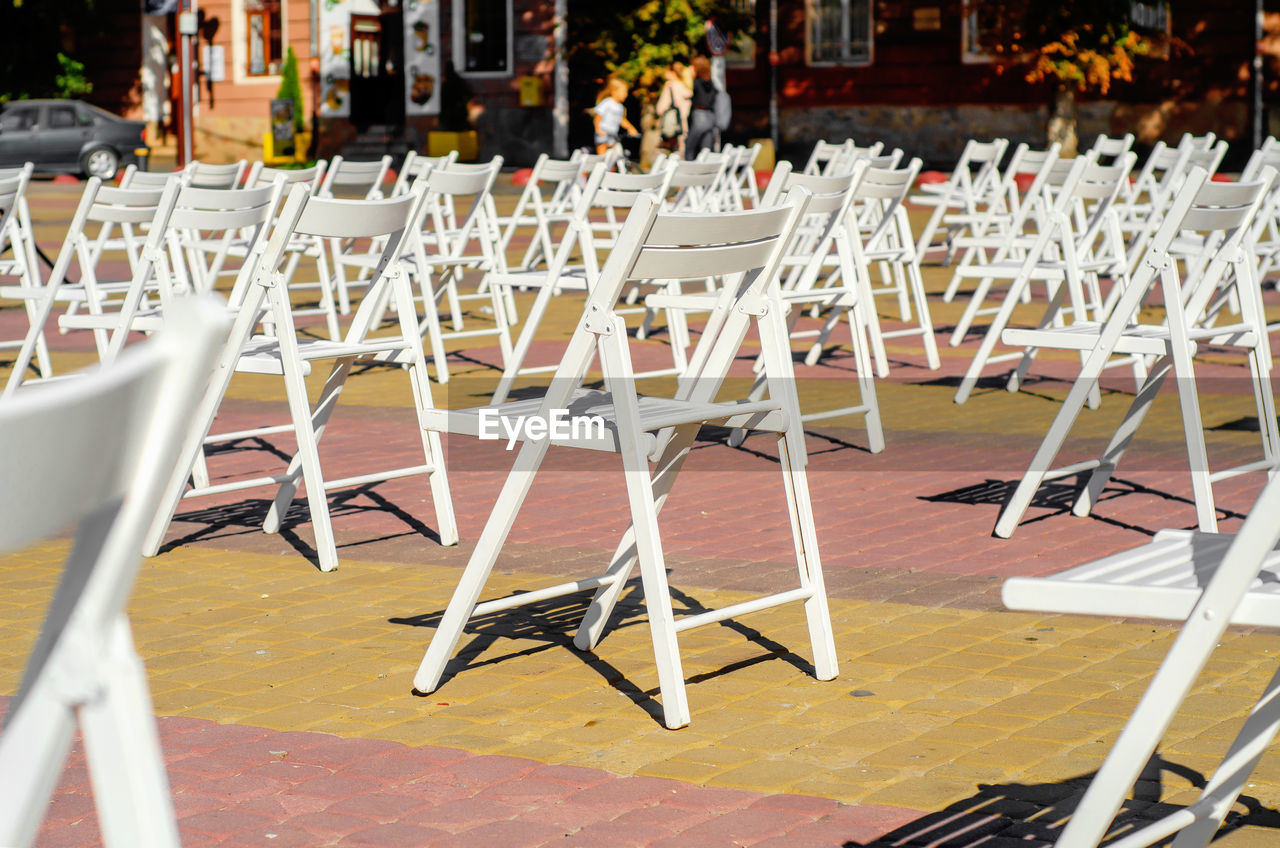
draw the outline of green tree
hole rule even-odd
[[[96,5],[94,0],[0,0],[0,31],[22,35],[6,39],[4,49],[0,51],[0,101],[42,97],[76,97],[89,93],[91,88],[83,65],[75,59],[74,37],[77,30],[89,32],[96,26]]]
[[[705,27],[707,19],[714,19],[719,27],[733,33],[753,26],[753,19],[736,8],[734,0],[619,0],[615,3],[576,3],[569,18],[569,56],[575,78],[602,81],[611,76],[625,81],[643,109],[640,126],[646,137],[642,149],[649,149],[656,141],[656,118],[654,107],[663,84],[667,68],[676,60],[687,64],[696,54],[705,53]]]
[[[1049,82],[1053,89],[1048,128],[1048,141],[1061,143],[1064,153],[1073,154],[1076,148],[1076,96],[1081,93],[1108,94],[1114,83],[1131,81],[1139,58],[1167,54],[1168,40],[1159,23],[1168,19],[1168,3],[1163,0],[1135,4],[1127,0],[1004,0],[994,3],[966,0],[966,12],[976,29],[978,45],[1001,61],[1025,63],[1025,79],[1031,83]]]
[[[275,98],[290,100],[294,103],[294,127],[295,133],[303,132],[305,128],[303,113],[303,96],[300,81],[298,59],[292,45],[287,48],[286,56],[281,73],[281,82]]]

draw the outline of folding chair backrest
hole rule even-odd
[[[213,164],[198,162],[192,162],[188,167],[186,173],[187,182],[191,185],[203,188],[224,189],[237,188],[241,183],[247,169],[247,163],[244,159],[234,163],[226,164]]]
[[[391,160],[390,155],[384,155],[381,159],[373,161],[352,161],[336,155],[331,161],[317,196],[328,198],[334,198],[339,196],[369,199],[377,199],[383,197],[381,187],[390,168]]]
[[[184,187],[180,192],[165,228],[171,261],[180,289],[211,285],[211,280],[202,279],[204,261],[198,246],[185,245],[186,263],[182,262],[183,246],[181,233],[201,233],[221,239],[226,244],[243,231],[250,232],[247,250],[229,297],[232,306],[237,306],[265,247],[268,226],[277,208],[285,186],[284,177],[279,177],[273,182],[253,188],[237,189],[207,189],[190,186]],[[220,268],[226,253],[215,252],[215,268]],[[296,183],[311,189],[310,181]]]
[[[1212,131],[1200,136],[1194,135],[1188,132],[1183,135],[1179,142],[1180,145],[1184,144],[1189,146],[1193,150],[1207,150],[1213,148],[1218,139]]]
[[[59,777],[79,717],[105,844],[178,845],[178,835],[142,671],[133,651],[124,612],[141,559],[142,537],[157,508],[161,489],[175,461],[181,434],[212,369],[214,355],[225,334],[226,312],[217,304],[195,301],[175,313],[169,329],[109,367],[0,403],[0,437],[24,448],[0,455],[0,476],[23,483],[0,490],[0,550],[13,550],[75,527],[75,542],[0,736],[0,844],[31,845]]]
[[[32,167],[29,162],[15,175],[0,179],[0,250],[7,246],[16,251],[22,251],[25,258],[29,259],[25,244],[15,243],[22,237],[20,226],[20,212],[26,189],[29,183]]]
[[[453,165],[457,159],[457,151],[451,151],[443,156],[422,156],[410,150],[401,166],[391,192],[391,196],[396,196],[408,192],[414,181],[433,168]]]
[[[854,144],[853,139],[846,139],[843,143],[834,143],[821,140],[817,141],[802,171],[806,174],[818,174],[823,172],[830,161],[843,153],[851,151]]]
[[[1091,146],[1089,152],[1095,154],[1095,160],[1109,164],[1130,151],[1135,141],[1133,133],[1128,133],[1119,138],[1112,138],[1105,135],[1099,135]]]
[[[162,190],[170,180],[184,180],[188,171],[159,172],[139,170],[135,164],[127,167],[120,180],[119,187],[124,188]]]
[[[727,166],[728,162],[714,163],[671,159],[666,166],[671,172],[668,184],[670,189],[678,193],[668,206],[674,211],[709,211],[714,208],[718,208],[712,191]]]
[[[317,192],[323,179],[327,164],[326,160],[319,160],[316,164],[308,168],[296,169],[277,168],[264,166],[261,162],[254,162],[244,183],[244,188],[256,188],[273,184],[278,178],[286,185],[304,183],[308,185],[313,194]]]

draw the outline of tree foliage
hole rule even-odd
[[[620,0],[615,3],[589,3],[575,4],[569,23],[570,58],[579,66],[597,66],[604,76],[614,76],[628,83],[637,97],[646,103],[654,100],[661,88],[666,69],[675,61],[689,62],[694,55],[705,51],[705,22],[713,18],[718,26],[732,33],[753,23],[746,15],[735,9],[732,0]]]
[[[1076,91],[1107,94],[1115,81],[1132,81],[1136,58],[1156,54],[1167,47],[1165,35],[1155,28],[1136,25],[1133,18],[1134,7],[1146,8],[1153,16],[1168,8],[1164,0],[1154,0],[1147,4],[1135,4],[1127,0],[1008,0],[996,3],[966,0],[966,11],[977,28],[977,42],[982,49],[1000,59],[1028,62],[1027,82],[1048,81]]]
[[[4,49],[0,51],[0,101],[44,97],[76,97],[89,93],[91,87],[87,80],[84,66],[75,59],[75,30],[94,31],[96,6],[94,0],[0,0],[0,31],[22,36],[6,38]]]
[[[305,127],[303,116],[303,95],[300,80],[298,59],[293,47],[289,45],[281,73],[281,81],[275,99],[288,100],[293,101],[294,129],[295,133],[300,133],[304,131]]]

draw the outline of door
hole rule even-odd
[[[92,137],[93,123],[87,115],[82,116],[74,104],[46,106],[45,120],[38,134],[41,151],[41,160],[47,167],[63,169],[78,169],[81,152]]]
[[[36,138],[40,107],[36,105],[18,105],[9,105],[0,115],[0,167],[20,166],[29,161],[37,161],[38,148]]]
[[[403,13],[397,8],[379,15],[351,15],[351,121],[361,131],[372,125],[402,126],[404,122],[405,83],[402,75],[403,55]]]

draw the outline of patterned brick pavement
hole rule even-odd
[[[620,607],[618,628],[591,655],[575,652],[569,639],[586,600],[575,596],[481,619],[471,627],[445,685],[428,697],[411,693],[411,676],[511,461],[499,444],[452,439],[447,458],[464,543],[444,549],[433,539],[431,498],[419,480],[395,481],[331,495],[342,567],[330,575],[314,569],[305,504],[297,502],[281,535],[261,534],[264,492],[184,502],[165,551],[144,567],[131,609],[139,651],[147,663],[185,845],[482,845],[1039,846],[1052,839],[1173,637],[1167,625],[1006,612],[998,602],[1000,579],[1013,574],[1044,574],[1142,542],[1162,526],[1189,526],[1195,521],[1172,397],[1163,399],[1092,519],[1070,517],[1067,485],[1046,488],[1011,541],[989,536],[1001,501],[1029,458],[1072,374],[1072,360],[1047,357],[1029,391],[1010,395],[993,379],[960,408],[950,398],[975,344],[943,349],[943,371],[928,372],[915,342],[890,341],[893,377],[878,384],[889,447],[871,456],[857,419],[833,419],[810,429],[810,478],[839,651],[841,678],[822,684],[809,676],[807,636],[800,611],[783,608],[682,636],[693,722],[681,732],[661,728],[646,620],[634,586]],[[708,432],[664,512],[662,526],[678,611],[696,611],[790,585],[794,567],[772,445],[758,438],[733,451]],[[595,572],[626,523],[625,503],[611,456],[554,458],[520,517],[489,590],[494,595]],[[1280,641],[1269,633],[1231,633],[1217,653],[1126,810],[1136,820],[1188,799],[1270,672]],[[334,474],[407,458],[419,447],[405,381],[399,372],[372,369],[355,377],[321,447]],[[13,693],[65,548],[49,544],[6,559],[0,574],[0,691]],[[1252,456],[1256,443],[1238,373],[1209,354],[1205,403],[1212,457]],[[54,799],[40,845],[93,845],[99,840],[84,764],[77,752]],[[1223,846],[1275,844],[1280,767],[1264,758]],[[454,379],[435,399],[452,407],[474,404],[493,385],[497,348],[453,346]],[[284,418],[277,381],[245,377],[234,385],[218,430]],[[1123,410],[1126,377],[1109,374],[1103,408],[1082,416],[1073,456],[1095,446]],[[246,443],[212,457],[214,476],[273,466],[292,446],[284,437],[268,445]],[[818,367],[798,366],[804,400],[820,404],[847,385],[848,359],[837,353]],[[41,184],[33,208],[50,255],[77,192]],[[1218,487],[1226,530],[1248,506],[1261,481],[1245,477]],[[576,318],[570,302],[554,311],[533,357],[553,359]],[[60,368],[93,359],[84,335],[52,336]],[[640,366],[667,357],[662,334],[636,347]],[[941,339],[960,309],[932,300]],[[0,308],[0,335],[12,336],[23,316]],[[929,291],[941,291],[946,272],[928,271]]]

